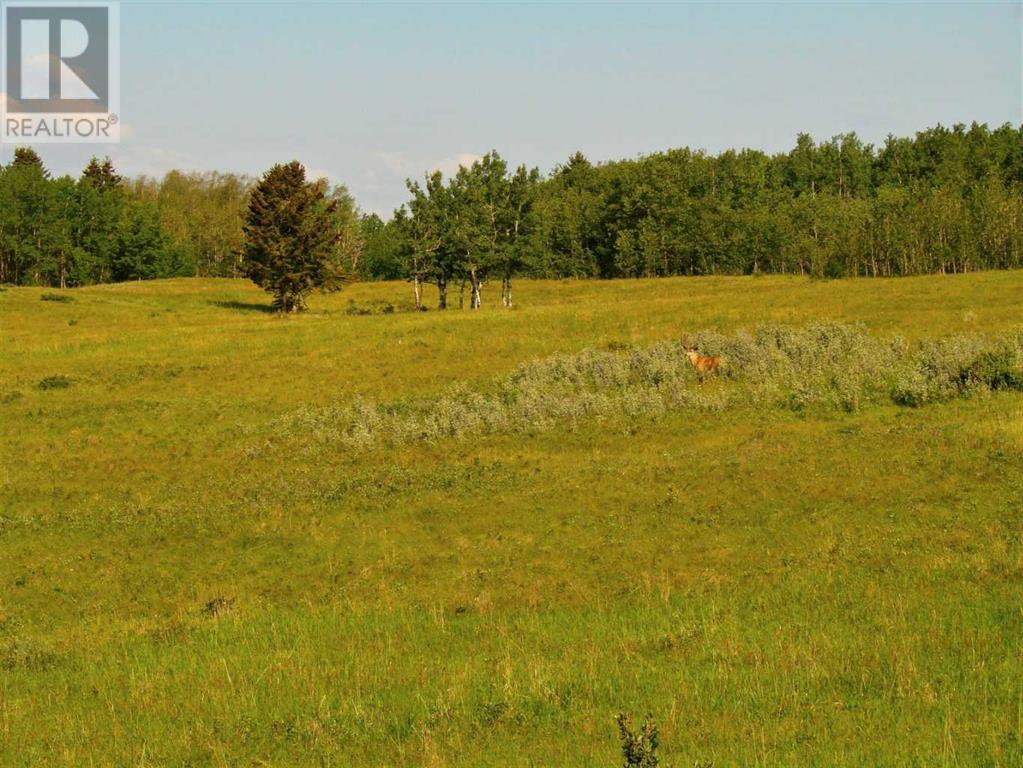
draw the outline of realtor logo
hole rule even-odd
[[[119,7],[115,2],[71,2],[59,3],[2,2],[3,34],[3,86],[0,95],[0,140],[11,143],[106,143],[119,141]]]

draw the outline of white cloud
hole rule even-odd
[[[373,154],[388,175],[404,178],[412,177],[420,179],[424,166],[429,174],[439,170],[446,176],[454,176],[460,167],[469,167],[475,162],[481,159],[480,155],[468,152],[461,152],[433,162],[424,162],[420,159],[410,160],[404,152],[379,150]],[[383,181],[374,169],[368,169],[367,178],[374,182]]]
[[[407,173],[407,165],[403,153],[397,152],[385,151],[381,150],[374,154],[387,170],[396,175],[402,176]]]
[[[187,171],[198,166],[191,157],[179,152],[141,145],[132,140],[108,146],[97,152],[95,147],[88,147],[92,154],[109,155],[120,173],[126,176],[146,175],[155,178],[160,178],[171,170]]]
[[[306,177],[308,181],[317,181],[324,178],[328,183],[332,183],[335,175],[331,172],[321,168],[306,168]]]
[[[473,163],[482,159],[482,156],[474,153],[463,152],[442,159],[433,164],[430,168],[431,173],[439,170],[446,176],[451,176],[455,175],[460,167],[470,167]]]

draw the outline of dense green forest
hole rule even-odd
[[[790,152],[771,155],[750,149],[712,155],[687,148],[596,165],[577,153],[544,177],[537,169],[511,168],[494,152],[447,180],[437,173],[409,183],[409,199],[387,223],[374,215],[362,215],[344,186],[323,191],[333,205],[333,239],[337,262],[360,279],[410,279],[419,299],[423,283],[438,286],[442,307],[452,284],[468,290],[470,305],[477,305],[484,282],[501,282],[503,300],[510,305],[512,276],[615,277],[773,272],[832,277],[958,272],[1023,266],[1023,127],[974,125],[930,128],[911,138],[890,137],[878,148],[847,134],[819,143],[801,134]],[[229,276],[243,275],[243,224],[255,180],[238,175],[169,173],[162,179],[122,179],[108,161],[93,160],[79,178],[51,178],[34,150],[19,149],[12,163],[0,170],[0,282],[59,286],[182,275]]]

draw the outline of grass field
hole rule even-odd
[[[517,309],[412,313],[405,284],[362,284],[313,301],[307,315],[282,319],[267,313],[268,297],[243,281],[183,280],[102,286],[65,292],[72,301],[41,301],[45,290],[7,288],[0,301],[0,766],[620,766],[614,715],[651,713],[661,730],[661,763],[672,766],[1021,766],[1023,756],[1023,394],[1000,391],[912,409],[880,400],[853,411],[744,407],[575,420],[543,429],[353,448],[280,430],[295,412],[353,402],[431,402],[458,383],[483,390],[524,363],[590,348],[617,349],[675,339],[681,332],[829,321],[862,323],[871,335],[925,339],[963,333],[1001,334],[1023,322],[1023,273],[818,282],[793,278],[711,278],[608,282],[520,282]],[[731,386],[717,381],[693,387],[709,393]]]

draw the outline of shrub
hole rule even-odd
[[[74,302],[74,298],[71,296],[66,294],[48,293],[44,293],[40,295],[40,300],[44,301],[64,303],[69,303]]]
[[[216,617],[232,610],[235,602],[234,598],[227,598],[223,596],[217,596],[206,603],[201,610],[202,614],[211,618]]]
[[[498,432],[527,433],[617,417],[655,417],[669,411],[717,411],[743,404],[768,404],[798,412],[814,409],[853,411],[871,403],[890,401],[916,407],[985,389],[1023,389],[1023,374],[1018,363],[1023,352],[1023,332],[1003,337],[997,347],[979,336],[963,336],[909,346],[901,338],[879,339],[855,325],[819,324],[803,328],[767,327],[730,336],[701,331],[692,338],[703,353],[722,356],[721,373],[701,383],[679,342],[663,342],[613,351],[589,349],[525,363],[508,375],[476,390],[459,384],[435,399],[378,405],[365,401],[302,409],[272,424],[282,436],[308,435],[318,442],[339,442],[352,449],[486,435]]]
[[[38,382],[36,386],[39,390],[47,391],[45,390],[64,389],[70,387],[72,383],[72,379],[63,375],[55,375],[46,377]]]
[[[44,672],[54,668],[62,659],[54,652],[40,646],[32,641],[20,640],[16,638],[0,649],[0,670],[10,671],[15,670],[25,670],[31,672]]]
[[[1023,390],[1023,372],[1020,368],[1015,349],[1003,348],[998,350],[981,352],[968,364],[959,370],[959,383],[961,388],[966,389],[979,387],[994,390]]]
[[[919,367],[913,367],[901,373],[893,385],[891,397],[896,404],[911,407],[920,407],[928,403],[935,402],[947,397],[945,391],[938,385],[934,379],[927,377]]]
[[[349,300],[345,309],[345,314],[352,316],[383,315],[395,314],[396,310],[395,306],[388,302],[379,301],[366,305],[357,305],[353,298]]]
[[[633,731],[629,717],[623,713],[619,713],[616,718],[620,738],[622,755],[624,760],[623,768],[657,768],[659,761],[656,753],[659,743],[658,729],[649,714],[646,719],[642,728],[637,731]]]

